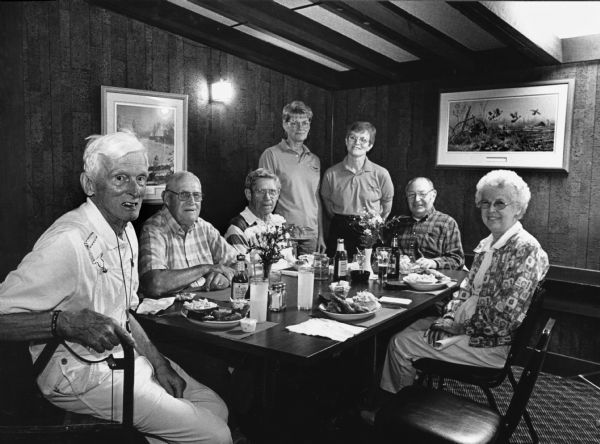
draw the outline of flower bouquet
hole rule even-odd
[[[272,215],[268,223],[250,227],[245,231],[249,238],[250,245],[248,251],[251,258],[257,258],[262,264],[264,277],[268,278],[270,272],[271,266],[283,257],[282,250],[289,247],[291,226],[285,224],[285,220],[282,216],[276,215]]]
[[[385,225],[385,222],[381,216],[381,215],[372,210],[366,210],[358,216],[356,216],[353,222],[353,226],[360,232],[360,242],[363,247],[364,245],[364,256],[361,261],[361,269],[370,272],[370,279],[376,279],[377,275],[373,271],[371,265],[371,259],[373,246],[380,238],[381,231]]]

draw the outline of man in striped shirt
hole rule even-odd
[[[226,240],[242,254],[247,254],[252,240],[246,230],[250,227],[269,224],[274,225],[281,225],[284,220],[281,216],[271,214],[277,203],[281,187],[280,179],[274,174],[264,168],[260,168],[249,173],[246,178],[245,183],[245,195],[248,201],[248,206],[238,215],[232,219],[225,235]]]
[[[201,183],[197,176],[187,171],[172,174],[162,195],[164,206],[144,223],[140,239],[140,252],[139,269],[141,289],[146,296],[157,297],[163,294],[175,292],[191,286],[207,290],[223,289],[229,286],[234,273],[230,266],[234,264],[237,252],[220,234],[218,230],[211,224],[199,217],[202,199]]]

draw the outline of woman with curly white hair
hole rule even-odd
[[[415,370],[411,363],[421,358],[432,358],[460,364],[499,368],[504,365],[513,336],[523,320],[537,285],[544,277],[548,269],[548,257],[536,239],[524,229],[519,221],[525,213],[531,196],[528,185],[515,172],[508,170],[494,170],[482,177],[476,186],[475,203],[481,212],[482,221],[491,232],[475,249],[475,257],[470,272],[447,306],[444,315],[439,318],[432,317],[420,319],[393,337],[389,344],[380,385],[385,392],[397,393],[402,387],[413,384]]]

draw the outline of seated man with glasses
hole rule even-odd
[[[262,168],[258,168],[248,174],[245,180],[245,194],[248,204],[244,210],[230,221],[230,225],[225,235],[227,241],[242,254],[247,254],[252,241],[247,231],[249,227],[269,224],[272,225],[281,225],[285,219],[272,213],[277,203],[281,187],[279,178],[274,174],[267,170]]]
[[[354,122],[347,129],[345,142],[347,149],[347,154],[343,160],[329,168],[325,173],[321,188],[321,194],[324,206],[328,214],[332,218],[327,243],[327,254],[332,257],[335,253],[338,238],[343,238],[345,242],[345,247],[349,255],[355,254],[357,248],[363,248],[368,246],[361,244],[361,234],[354,222],[355,217],[366,210],[375,212],[385,220],[391,211],[394,192],[394,188],[389,172],[384,168],[374,163],[367,158],[367,153],[372,149],[375,142],[376,129],[370,122]]]
[[[410,180],[405,189],[408,205],[412,215],[398,218],[399,223],[397,232],[401,253],[410,257],[411,261],[415,262],[424,268],[451,269],[460,269],[464,264],[464,254],[461,241],[461,237],[457,222],[450,216],[435,209],[434,204],[437,194],[431,180],[425,177],[417,177]]]
[[[139,269],[141,289],[146,296],[155,297],[179,291],[188,287],[200,288],[204,290],[216,290],[228,287],[235,271],[230,267],[235,263],[237,251],[223,238],[215,227],[199,217],[202,199],[201,183],[197,176],[187,171],[174,173],[169,179],[162,195],[164,206],[144,223],[140,237],[140,264]]]

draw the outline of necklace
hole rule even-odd
[[[131,256],[130,261],[131,266],[129,284],[129,292],[127,291],[125,275],[123,267],[123,262],[120,247],[118,235],[114,234],[117,238],[117,243],[120,262],[121,273],[122,277],[123,286],[125,294],[125,312],[127,317],[126,322],[126,328],[128,332],[131,332],[130,324],[129,322],[128,315],[131,297],[132,297],[132,280],[134,264],[133,255],[133,250],[128,236],[125,230],[125,234],[129,247]]]

